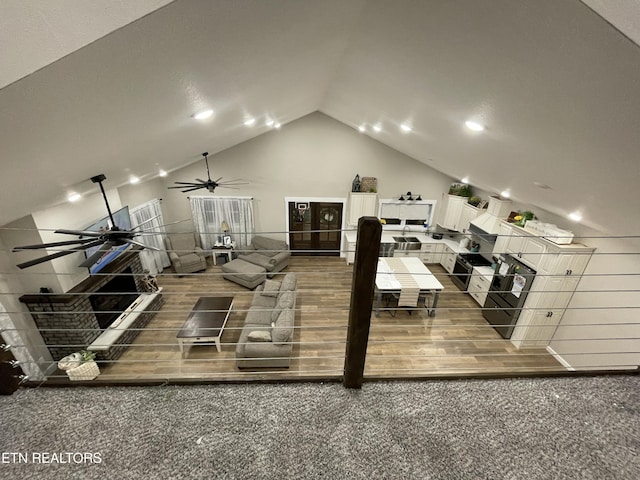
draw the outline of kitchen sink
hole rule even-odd
[[[402,250],[421,250],[421,243],[418,238],[414,237],[394,237],[393,238],[395,242],[395,249]]]

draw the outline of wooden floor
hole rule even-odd
[[[308,377],[340,377],[343,371],[352,271],[339,257],[308,257],[294,256],[286,270],[298,273],[293,359],[289,369],[268,369],[254,372],[238,370],[235,364],[235,348],[253,292],[222,278],[220,267],[210,265],[206,272],[178,277],[168,271],[158,277],[158,283],[163,289],[165,305],[116,362],[107,366],[101,365],[100,381],[155,380],[250,380],[261,379],[266,380]],[[453,285],[440,265],[428,265],[444,286],[435,318],[420,309],[411,313],[400,309],[394,318],[389,311],[383,311],[378,319],[373,314],[365,373],[369,377],[410,377],[562,371],[563,367],[543,349],[518,351],[509,341],[505,340],[485,321],[477,304]],[[222,338],[222,352],[218,353],[213,344],[188,346],[184,356],[180,353],[176,335],[199,296],[234,295],[234,306]]]

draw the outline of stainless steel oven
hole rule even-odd
[[[459,254],[456,259],[451,279],[454,284],[463,291],[466,291],[470,281],[474,266],[488,266],[492,264],[479,254]]]

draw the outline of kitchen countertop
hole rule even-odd
[[[413,232],[408,232],[404,235],[407,236],[416,237],[422,243],[439,244],[443,244],[447,246],[457,253],[469,253],[468,249],[461,247],[457,241],[444,238],[442,239],[435,239],[423,233]],[[395,243],[394,236],[402,236],[401,231],[382,231],[381,243]],[[348,242],[355,242],[357,238],[357,232],[353,231],[345,232],[345,237]]]
[[[493,278],[494,272],[494,270],[489,266],[478,266],[480,267],[475,267],[472,269],[484,277],[491,282]]]

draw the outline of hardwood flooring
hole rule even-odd
[[[208,271],[179,277],[168,271],[158,276],[158,283],[163,289],[165,305],[116,362],[101,366],[100,381],[156,380],[271,380],[307,377],[340,377],[343,371],[352,274],[352,267],[339,257],[315,257],[293,256],[285,272],[296,272],[298,277],[293,357],[290,369],[266,369],[259,371],[239,371],[235,364],[235,348],[253,292],[222,278],[220,267],[209,265]],[[459,291],[439,265],[428,266],[444,286],[435,317],[428,317],[423,310],[415,310],[411,315],[405,310],[398,310],[394,318],[389,311],[382,311],[379,318],[372,316],[365,377],[409,378],[413,377],[563,371],[563,367],[543,349],[517,350],[510,342],[503,339],[484,319],[478,306],[469,295]],[[198,344],[187,348],[184,357],[180,353],[176,336],[199,296],[234,295],[234,306],[222,338],[222,352],[218,352],[213,344]]]

